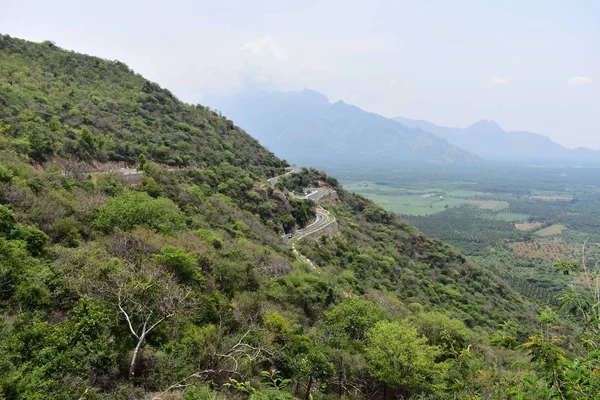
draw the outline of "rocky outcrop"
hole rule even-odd
[[[259,183],[255,183],[252,187],[251,190],[259,194],[262,199],[266,201],[268,200],[268,192],[267,188],[263,185]]]
[[[272,200],[277,206],[280,214],[290,214],[292,209],[291,205],[288,200],[284,193],[278,190],[273,190],[271,197]]]

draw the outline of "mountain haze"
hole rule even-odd
[[[449,143],[429,132],[400,125],[391,120],[340,101],[331,104],[325,95],[306,89],[298,92],[245,92],[232,97],[207,99],[207,104],[222,111],[271,150],[280,156],[294,163],[325,164],[400,165],[410,163],[465,164],[478,162],[479,158]]]
[[[397,117],[393,119],[407,127],[422,129],[433,133],[445,139],[450,143],[475,154],[485,159],[494,160],[528,162],[538,162],[584,164],[600,164],[600,151],[583,148],[571,149],[565,147],[540,134],[521,131],[504,131],[495,121],[481,120],[465,128],[439,126],[425,120],[414,120],[402,117]]]

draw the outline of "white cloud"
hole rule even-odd
[[[582,86],[590,84],[593,82],[592,78],[584,76],[574,76],[569,79],[569,85],[572,86]]]
[[[492,77],[490,81],[490,84],[500,86],[502,85],[506,85],[510,83],[510,78],[505,76],[494,76],[496,77]]]
[[[285,60],[289,58],[288,52],[281,46],[275,37],[268,35],[261,38],[251,41],[245,43],[241,46],[240,50],[248,52],[256,56],[270,56],[275,58],[279,60]]]

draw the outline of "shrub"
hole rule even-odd
[[[46,243],[48,239],[48,237],[45,233],[34,227],[30,226],[26,226],[18,224],[13,234],[17,239],[24,240],[26,244],[26,248],[32,255],[36,256],[40,255],[44,252]]]
[[[389,387],[398,389],[404,394],[408,393],[415,394],[427,392],[434,392],[442,387],[441,379],[444,374],[444,365],[435,363],[435,359],[440,355],[439,347],[427,345],[427,338],[418,336],[417,329],[406,323],[380,321],[367,332],[368,346],[365,354],[369,367],[369,371],[372,376]]]
[[[118,196],[109,199],[106,204],[100,207],[94,221],[95,227],[104,231],[109,231],[115,228],[119,228],[123,230],[127,230],[137,226],[145,226],[150,227],[162,232],[171,232],[176,229],[183,227],[184,223],[183,216],[178,207],[171,200],[164,198],[153,199],[151,196],[144,192],[126,192]]]
[[[221,249],[223,246],[223,241],[221,237],[216,233],[212,231],[205,229],[200,229],[196,231],[196,233],[200,239],[207,243],[209,243],[216,249]]]
[[[176,274],[179,279],[187,283],[195,283],[199,284],[203,282],[204,278],[200,273],[195,260],[183,250],[169,245],[162,248],[159,254],[154,255],[154,259],[167,267]]]
[[[14,176],[12,171],[3,165],[0,165],[0,182],[11,182]]]
[[[8,235],[14,228],[16,224],[16,219],[13,212],[7,206],[0,205],[0,234]]]

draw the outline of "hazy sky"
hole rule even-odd
[[[0,32],[35,41],[51,40],[61,47],[125,62],[136,71],[168,88],[185,101],[201,104],[203,95],[210,93],[231,93],[249,87],[283,90],[310,88],[325,93],[333,101],[340,99],[381,115],[426,119],[438,124],[463,127],[480,119],[490,119],[511,130],[527,130],[544,134],[569,147],[583,145],[600,150],[600,0],[554,0],[353,1],[349,0],[255,1],[153,1],[96,1],[0,0]]]

